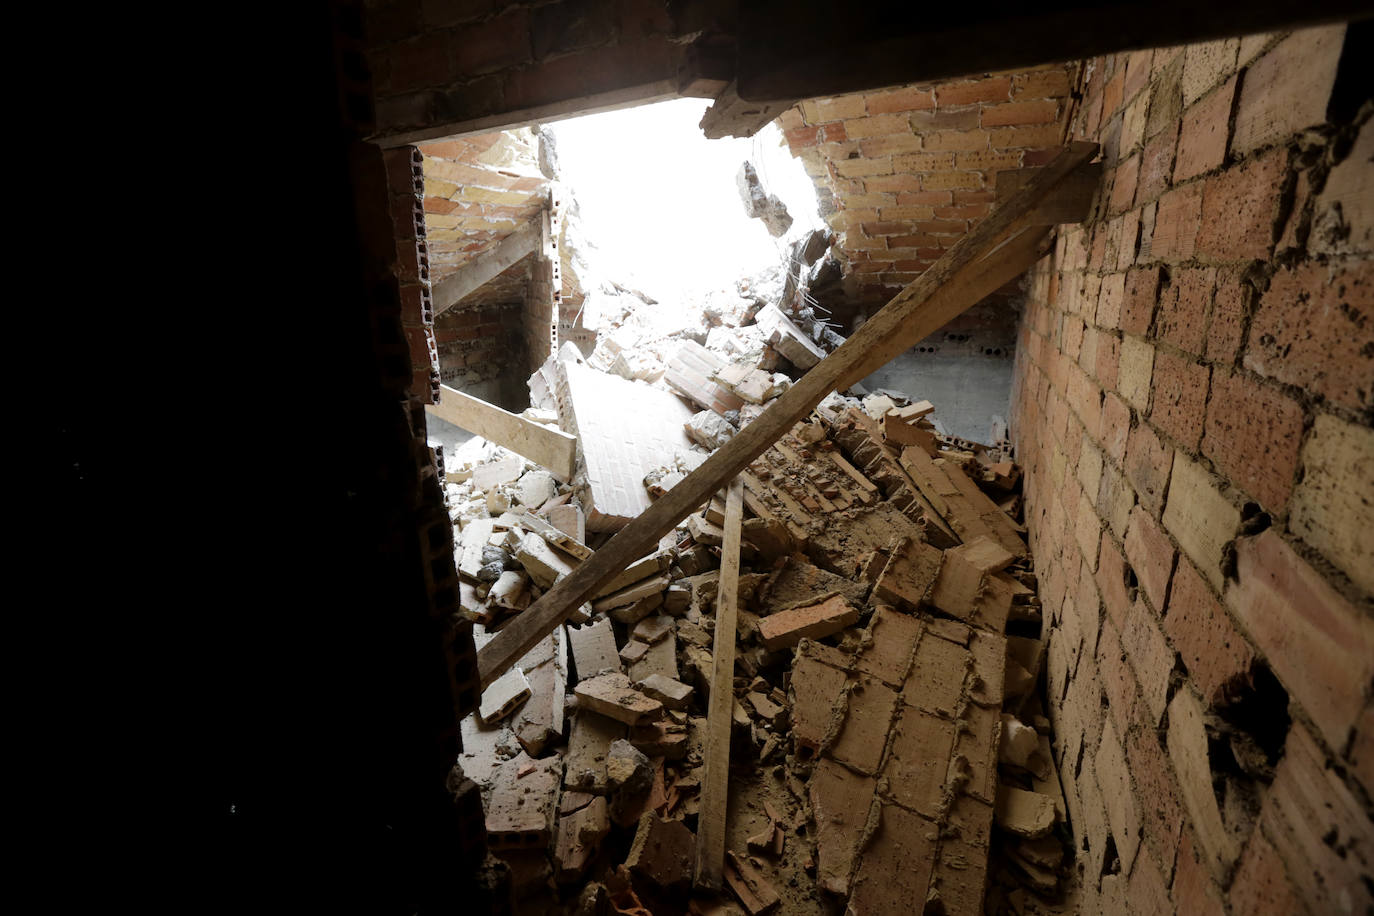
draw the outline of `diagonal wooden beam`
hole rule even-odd
[[[608,543],[513,620],[477,653],[480,683],[484,689],[587,600],[598,587],[653,548],[658,539],[705,502],[804,417],[845,377],[863,363],[868,352],[901,330],[926,336],[975,303],[969,273],[988,270],[988,264],[980,261],[986,253],[1035,224],[1037,204],[1065,178],[1097,154],[1097,144],[1076,141],[1068,147],[1010,199],[997,208],[920,277],[899,294],[842,345],[804,375],[757,418],[616,535]],[[935,293],[949,283],[965,288],[964,298],[940,301],[938,309],[925,307]]]
[[[434,285],[432,295],[436,317],[525,257],[541,248],[545,216],[541,216],[507,237],[493,248],[480,254]]]

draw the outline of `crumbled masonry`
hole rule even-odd
[[[1049,902],[1062,895],[1064,810],[1039,697],[1043,652],[1033,566],[1017,516],[1019,472],[1005,443],[990,447],[944,437],[935,422],[939,406],[889,391],[862,399],[836,393],[746,469],[730,758],[731,772],[723,887],[712,893],[693,883],[725,511],[723,496],[709,502],[596,595],[486,693],[482,720],[465,722],[460,770],[483,790],[493,850],[511,859],[517,897],[539,912],[569,912],[601,886],[653,913],[895,913],[926,900],[950,916],[981,913],[990,871]],[[803,361],[829,346],[773,306],[713,327],[714,346],[687,341],[656,383],[618,378],[567,347],[540,370],[557,413],[579,436],[578,471],[568,485],[498,446],[470,439],[448,463],[448,494],[464,579],[464,605],[483,641],[592,553],[629,514],[662,494],[749,421],[748,405],[776,397],[799,369],[783,351]],[[622,386],[641,390],[619,401],[581,395]],[[639,407],[657,398],[677,405],[646,418]],[[628,343],[615,356],[639,360]]]

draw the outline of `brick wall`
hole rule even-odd
[[[443,384],[507,407],[518,404],[518,410],[528,405],[520,402],[524,379],[519,373],[524,365],[523,298],[511,302],[453,309],[440,315],[435,324],[434,335],[437,344],[439,375]]]
[[[993,207],[996,172],[1046,163],[1062,144],[1077,64],[1056,64],[1025,72],[997,74],[803,101],[778,118],[790,147],[815,181],[823,215],[839,236],[848,296],[859,300],[883,302],[922,273]]]
[[[1369,207],[1374,125],[1343,103],[1351,74],[1341,60],[1345,28],[1339,26],[1109,56],[1089,61],[1070,133],[1102,143],[1106,170],[1095,216],[1082,226],[1062,227],[1054,252],[1034,269],[1019,334],[1012,432],[1026,471],[1026,511],[1047,615],[1050,709],[1087,898],[1083,911],[1221,913],[1224,900],[1234,912],[1366,912],[1374,863],[1374,718],[1370,698],[1374,669],[1374,429],[1374,230]]]

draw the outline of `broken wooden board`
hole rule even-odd
[[[426,412],[519,454],[548,470],[565,483],[572,480],[576,449],[576,438],[554,427],[536,423],[452,388],[441,384],[439,404],[426,405]]]
[[[988,269],[980,260],[1009,237],[1034,224],[1029,218],[1036,205],[1068,175],[1098,153],[1096,143],[1073,143],[1013,197],[991,213],[840,346],[767,407],[760,416],[707,459],[674,488],[631,521],[592,557],[504,627],[478,654],[479,679],[484,685],[491,682],[585,602],[597,587],[623,569],[625,564],[653,550],[660,539],[802,419],[878,346],[902,329],[919,331],[917,339],[941,327],[978,301],[967,279]],[[934,297],[946,285],[960,292],[956,295]]]
[[[725,849],[731,718],[735,702],[733,682],[738,614],[738,587],[744,483],[736,477],[729,485],[713,647],[713,667],[708,704],[706,749],[701,809],[699,813],[695,871],[697,884],[719,890],[722,881]]]
[[[775,305],[770,304],[756,312],[755,321],[763,330],[767,342],[799,369],[808,370],[825,358],[825,351],[811,339]]]

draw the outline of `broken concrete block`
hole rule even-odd
[[[785,712],[784,708],[770,699],[765,695],[756,691],[752,691],[746,695],[746,700],[762,720],[775,728],[780,728],[785,722]]]
[[[693,690],[690,686],[656,673],[649,676],[639,683],[639,688],[645,695],[658,700],[668,709],[681,710],[687,708]]]
[[[570,788],[603,795],[607,787],[606,761],[612,741],[625,737],[626,729],[624,724],[586,710],[580,710],[573,715],[565,763],[565,785]]]
[[[633,562],[597,589],[593,594],[593,598],[602,598],[622,590],[636,583],[642,582],[659,573],[666,572],[671,564],[671,553],[661,550]]]
[[[843,596],[835,595],[817,604],[795,608],[770,615],[759,622],[759,633],[766,648],[771,651],[795,646],[803,638],[819,639],[831,635],[856,623],[859,617],[859,609],[853,606]]]
[[[585,517],[580,507],[570,503],[566,503],[545,510],[550,524],[577,542],[585,544],[586,537],[585,524]]]
[[[674,680],[678,679],[676,637],[670,634],[658,642],[650,644],[647,652],[630,666],[628,674],[632,682],[638,684],[655,674]]]
[[[650,644],[657,643],[673,633],[674,629],[673,619],[664,615],[657,615],[644,618],[635,625],[631,634],[633,639]]]
[[[554,497],[557,492],[557,482],[549,472],[539,469],[524,473],[514,487],[515,502],[531,509],[537,508]]]
[[[648,653],[650,647],[648,643],[631,640],[620,651],[619,655],[621,660],[624,664],[630,665],[639,660]]]
[[[606,764],[610,819],[615,823],[625,826],[639,818],[642,806],[653,784],[655,770],[647,756],[626,740],[620,739],[612,743],[608,752]]]
[[[633,584],[593,602],[594,611],[604,613],[614,609],[632,605],[641,600],[662,592],[666,589],[670,581],[666,574],[659,574]]]
[[[492,724],[511,714],[530,694],[530,684],[520,669],[512,667],[488,686],[483,692],[479,705],[478,716],[484,724]]]
[[[862,398],[863,411],[875,421],[881,421],[884,415],[896,407],[895,401],[886,395],[875,393]]]
[[[666,820],[651,811],[646,813],[640,818],[637,830],[625,863],[628,868],[646,878],[652,884],[665,891],[683,890],[691,883],[695,864],[695,836],[681,820]]]
[[[630,728],[629,740],[639,751],[652,758],[663,758],[669,760],[679,760],[686,756],[690,742],[685,726],[668,720],[661,719]]]
[[[661,608],[664,600],[662,593],[656,593],[641,599],[629,605],[611,609],[606,612],[611,619],[627,625],[633,625]]]
[[[735,428],[721,416],[712,410],[703,410],[694,415],[685,427],[685,432],[691,440],[705,448],[713,450],[721,447],[736,434]]]
[[[513,453],[508,453],[503,457],[481,463],[473,468],[471,478],[473,486],[479,491],[491,491],[505,484],[512,483],[519,478],[525,463],[523,458]]]
[[[526,576],[519,572],[511,570],[502,571],[486,597],[489,604],[509,610],[523,610],[530,602]]]
[[[583,627],[567,626],[567,634],[578,679],[582,681],[607,672],[622,672],[611,621],[604,618]]]
[[[628,725],[635,725],[646,719],[654,717],[661,713],[663,706],[661,702],[650,698],[636,690],[628,677],[618,672],[601,675],[580,681],[575,688],[575,694],[583,707]]]
[[[738,396],[713,380],[712,375],[724,365],[724,360],[695,341],[686,340],[666,363],[663,381],[670,387],[701,407],[723,415],[729,411],[739,409],[744,403]]]
[[[997,826],[1021,837],[1034,838],[1048,834],[1055,823],[1055,804],[1051,797],[1039,793],[1026,791],[1007,785],[1000,785],[997,790],[994,814]]]
[[[532,760],[523,753],[504,764],[492,790],[486,810],[486,826],[489,844],[494,848],[530,847],[546,847],[549,842],[556,810],[562,761],[557,756],[542,760]]]
[[[528,534],[522,540],[515,559],[523,566],[530,577],[541,588],[548,589],[559,579],[571,573],[578,562],[559,553],[539,534]]]
[[[674,583],[663,592],[663,612],[674,617],[680,617],[685,614],[691,603],[691,592],[689,587],[683,584]]]
[[[557,837],[553,852],[553,859],[556,871],[555,877],[560,883],[578,880],[585,872],[587,866],[595,855],[601,842],[609,832],[610,826],[606,799],[602,797],[585,796],[588,800],[583,806],[563,815],[559,820]]]

